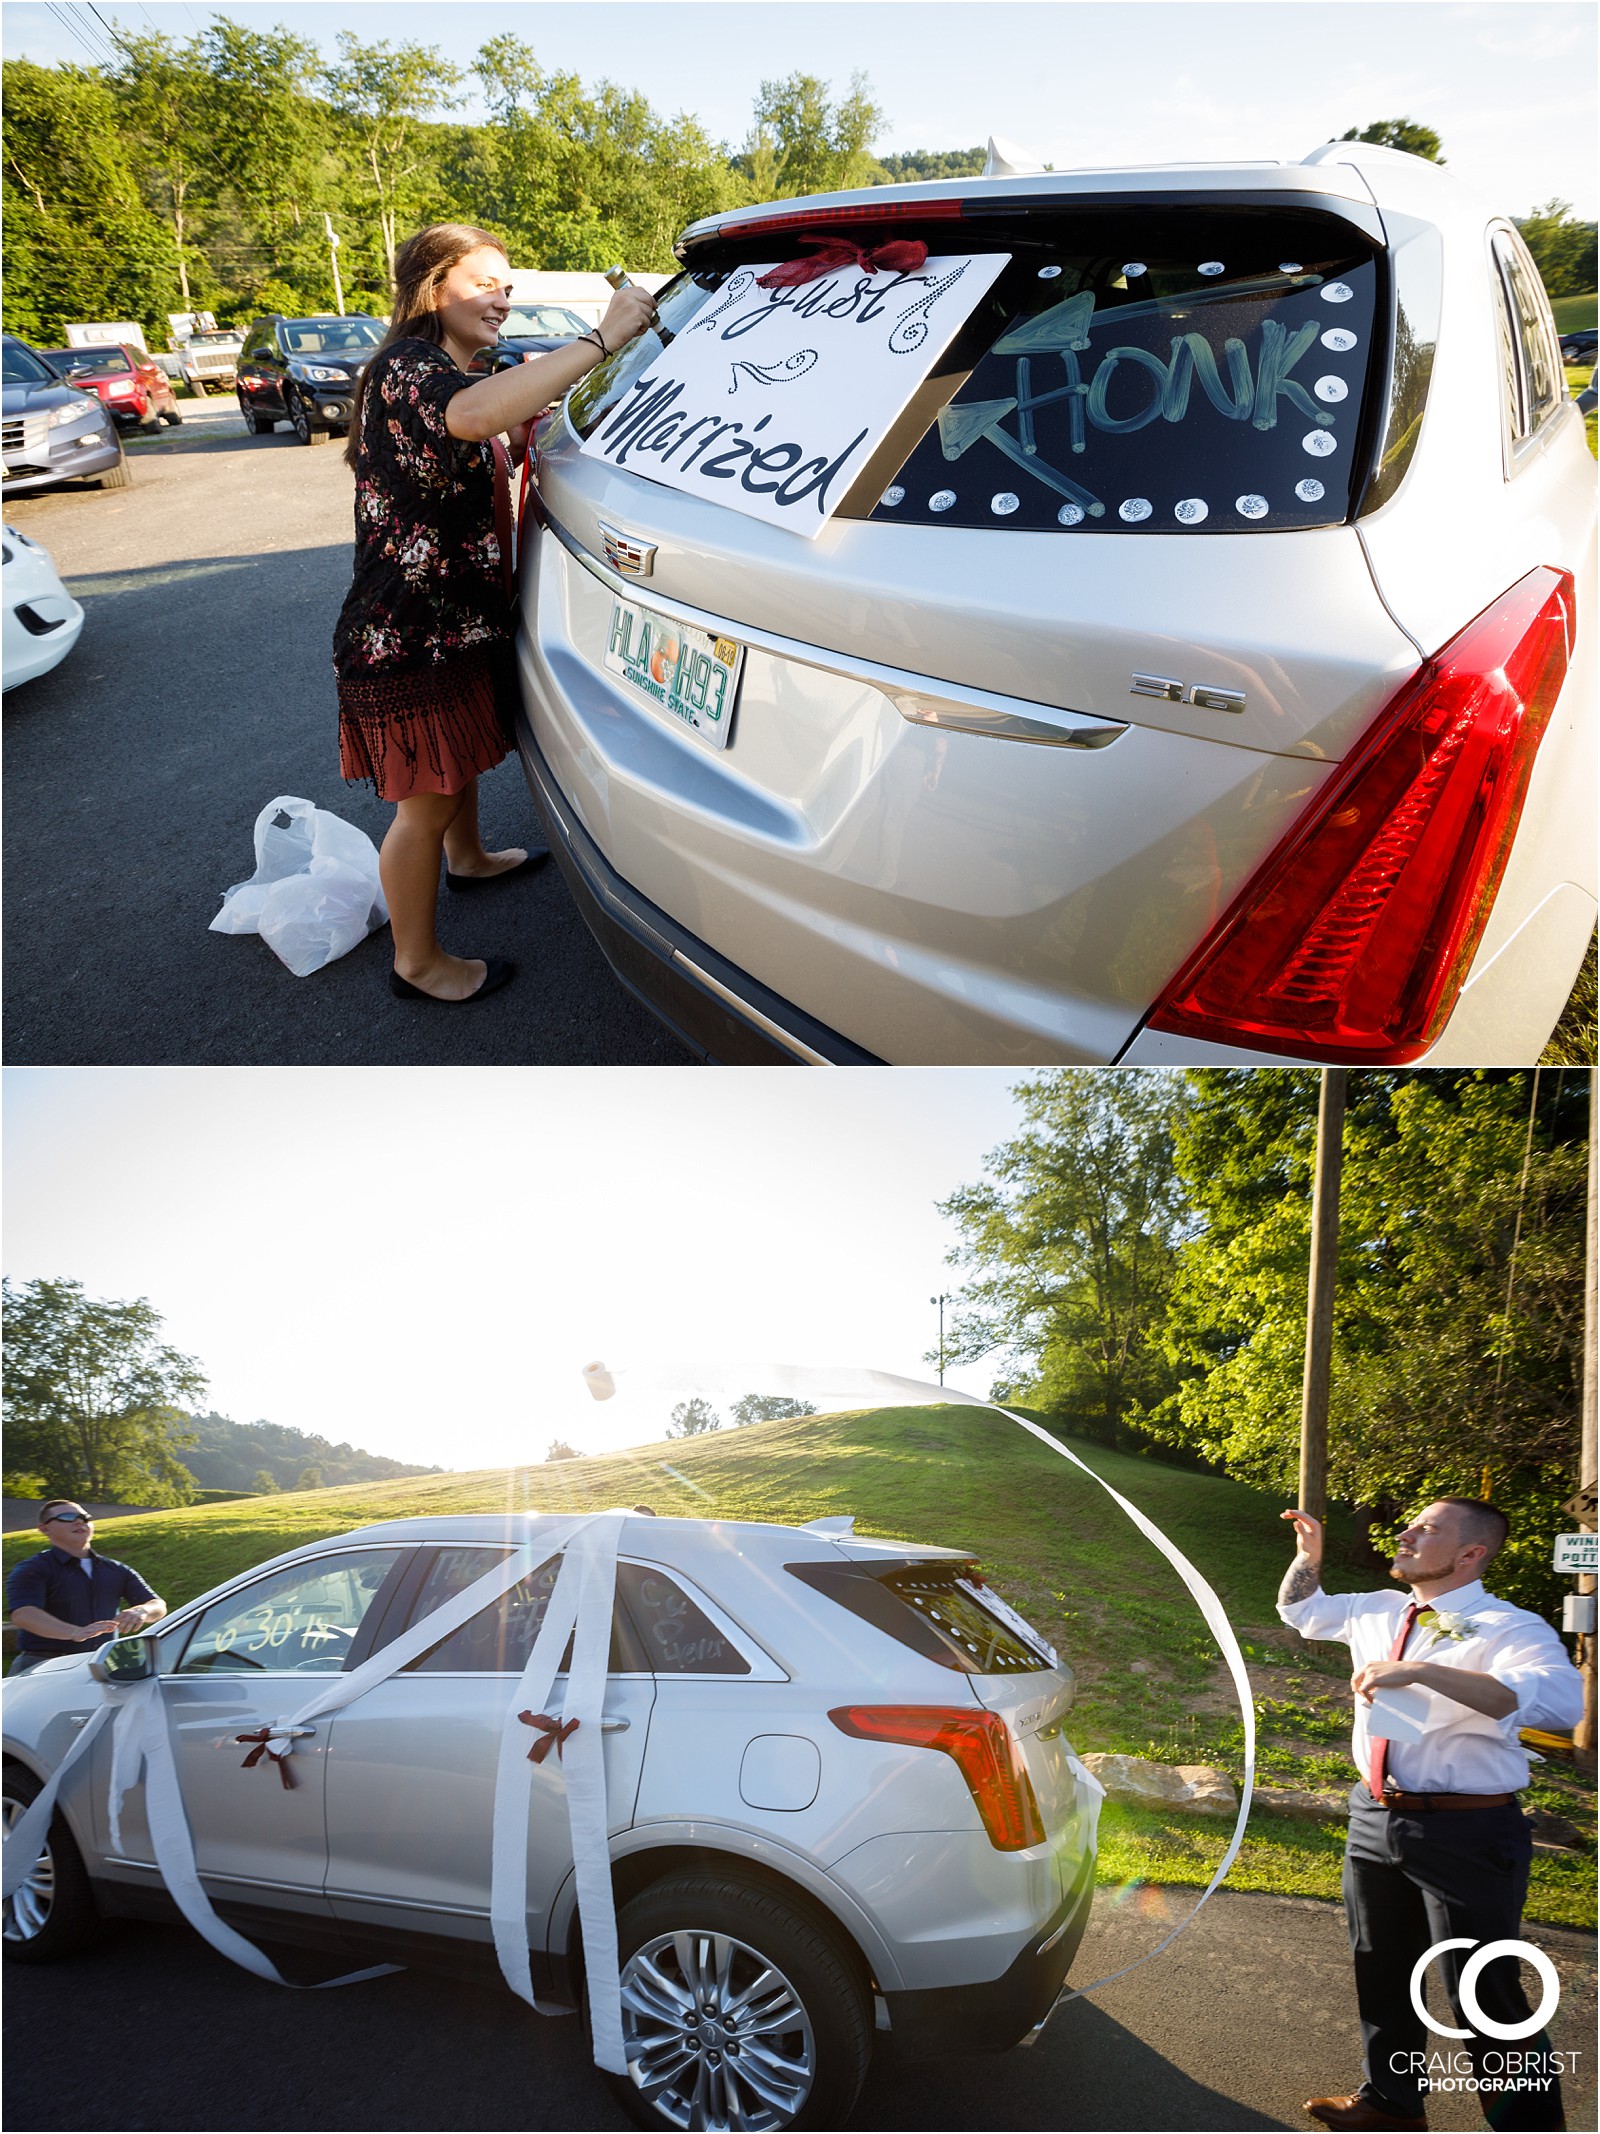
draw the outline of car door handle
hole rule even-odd
[[[619,1732],[628,1730],[630,1723],[629,1719],[625,1717],[603,1717],[601,1723],[602,1732]]]

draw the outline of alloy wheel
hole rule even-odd
[[[4,1906],[3,1940],[13,1943],[31,1941],[40,1933],[48,1921],[55,1894],[55,1863],[47,1841],[27,1878],[13,1899],[7,1900]],[[3,1799],[4,1828],[9,1831],[20,1819],[29,1804],[8,1794]]]
[[[817,2075],[817,2050],[810,2017],[790,1980],[756,1949],[728,1935],[699,1929],[660,1934],[638,1947],[620,1975],[624,2038],[630,2076],[641,2098],[669,2126],[697,2130],[770,2130],[788,2127],[804,2105]]]

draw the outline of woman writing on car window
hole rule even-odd
[[[513,461],[521,459],[532,419],[654,318],[648,293],[631,285],[615,293],[599,327],[569,345],[478,381],[465,368],[498,337],[511,292],[505,248],[488,230],[448,223],[420,231],[397,254],[393,321],[357,388],[346,454],[356,474],[354,576],[334,633],[342,772],[347,780],[367,780],[397,811],[379,854],[395,949],[390,985],[399,998],[457,1003],[485,997],[513,975],[508,961],[458,958],[441,948],[434,930],[441,854],[449,888],[473,888],[539,864],[547,855],[482,848],[475,781],[509,752],[514,685],[513,623],[496,528],[493,440],[505,433]]]

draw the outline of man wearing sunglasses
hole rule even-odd
[[[93,1520],[75,1500],[53,1499],[42,1505],[38,1524],[50,1545],[15,1567],[7,1583],[9,1616],[20,1635],[20,1651],[9,1672],[19,1674],[52,1657],[94,1649],[116,1637],[141,1631],[166,1615],[166,1604],[130,1566],[93,1551]]]

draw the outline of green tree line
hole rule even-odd
[[[1195,1070],[1121,1075],[1065,1069],[1021,1084],[1022,1129],[987,1159],[984,1176],[942,1204],[960,1234],[951,1259],[966,1275],[945,1352],[968,1362],[994,1358],[996,1398],[1027,1402],[1068,1430],[1223,1472],[1291,1499],[1296,1484],[1318,1082],[1312,1070]],[[1513,1519],[1513,1540],[1497,1568],[1498,1589],[1546,1606],[1561,1589],[1549,1569],[1551,1537],[1575,1480],[1582,1367],[1587,1076],[1561,1071],[1352,1073],[1346,1123],[1329,1434],[1329,1491],[1381,1547],[1417,1505],[1438,1494],[1491,1495]]]
[[[806,71],[761,83],[742,144],[719,143],[691,113],[661,114],[640,92],[542,65],[533,46],[509,30],[489,38],[463,70],[429,44],[339,34],[335,60],[283,26],[215,16],[189,36],[108,28],[114,59],[102,65],[3,64],[7,326],[25,339],[56,343],[70,320],[128,318],[162,346],[167,312],[205,308],[236,324],[265,311],[306,312],[334,305],[328,225],[336,232],[347,308],[387,313],[396,244],[427,221],[462,220],[494,229],[519,267],[594,271],[621,259],[636,270],[671,272],[673,240],[691,220],[750,202],[864,185],[971,176],[984,166],[981,147],[874,156],[886,116],[860,73],[841,91]],[[1594,288],[1594,229],[1553,200],[1521,224],[1553,295]],[[1381,122],[1363,134],[1440,159],[1438,135],[1408,120]],[[487,116],[473,124],[459,118],[470,92]]]
[[[161,346],[168,311],[205,309],[237,322],[264,311],[333,308],[328,224],[336,231],[347,307],[387,313],[395,248],[415,227],[456,219],[493,228],[518,267],[672,271],[672,242],[691,220],[756,200],[981,166],[981,151],[877,161],[870,151],[885,118],[859,74],[842,94],[806,72],[762,83],[745,143],[730,150],[689,113],[662,114],[639,92],[542,66],[532,46],[508,31],[488,39],[464,71],[428,44],[338,35],[335,61],[289,30],[215,17],[191,36],[112,30],[115,64],[49,66],[11,59],[3,64],[7,325],[24,338],[55,342],[71,319],[130,318]],[[488,117],[470,125],[456,117],[471,90]]]

